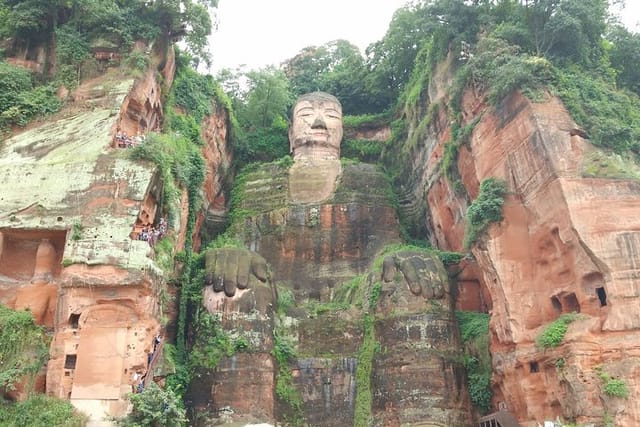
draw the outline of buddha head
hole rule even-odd
[[[292,122],[289,131],[290,150],[294,159],[310,158],[323,159],[340,159],[340,144],[343,136],[342,119],[342,107],[337,98],[327,93],[321,92],[314,92],[300,96],[293,107]]]

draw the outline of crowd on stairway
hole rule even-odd
[[[130,136],[125,132],[117,131],[115,138],[116,144],[118,148],[131,148],[143,143],[145,140],[145,135],[139,133],[135,136]]]
[[[167,230],[167,222],[165,218],[160,218],[159,222],[157,227],[151,226],[145,227],[139,232],[137,236],[137,240],[147,241],[152,248],[157,242],[160,239],[166,234]]]

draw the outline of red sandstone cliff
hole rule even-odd
[[[509,192],[504,207],[504,220],[490,230],[471,250],[477,264],[473,270],[466,269],[460,283],[462,309],[491,310],[491,349],[493,364],[494,407],[503,402],[525,427],[558,417],[582,423],[601,423],[607,416],[624,426],[640,425],[639,339],[638,292],[640,219],[635,215],[640,207],[640,184],[633,180],[582,177],[581,170],[596,149],[576,131],[577,127],[559,100],[550,96],[543,102],[535,104],[519,93],[514,93],[494,108],[484,103],[482,95],[469,89],[464,95],[462,109],[463,125],[479,118],[468,143],[458,151],[457,166],[464,188],[472,201],[477,195],[479,183],[486,178],[495,177],[505,181]],[[414,153],[412,171],[408,174],[406,199],[416,198],[404,208],[416,217],[420,215],[440,249],[461,251],[468,200],[455,191],[440,169],[444,144],[451,138],[444,92],[434,83],[447,81],[442,65],[430,90],[431,102],[445,101]],[[535,345],[536,338],[547,325],[562,314],[576,311],[581,314],[580,319],[571,324],[564,340],[557,348],[542,350]],[[624,381],[629,389],[629,399],[606,396],[600,372]]]

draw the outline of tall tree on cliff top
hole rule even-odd
[[[608,0],[522,0],[526,22],[528,26],[535,44],[536,54],[540,56],[549,56],[586,64],[597,61],[602,54],[602,37],[606,29],[606,22],[608,15]]]
[[[341,100],[344,111],[348,114],[358,114],[371,112],[372,98],[366,94],[364,83],[366,69],[363,56],[356,46],[345,40],[341,39],[329,42],[321,46],[312,46],[304,48],[295,56],[284,63],[284,71],[291,83],[292,91],[296,96],[315,91],[324,91],[332,94]]]
[[[75,30],[89,41],[93,38],[104,37],[118,43],[131,41],[142,38],[150,43],[158,35],[158,41],[164,45],[183,38],[190,53],[199,60],[209,62],[209,55],[206,50],[207,38],[211,31],[212,24],[209,10],[217,6],[217,0],[0,0],[0,33],[13,38],[24,40],[28,46],[31,40],[54,40],[55,31],[59,26],[67,23],[72,24]]]
[[[245,97],[246,101],[244,108],[237,112],[242,125],[246,128],[251,129],[257,129],[266,128],[274,124],[274,121],[282,121],[286,122],[287,112],[292,102],[292,96],[289,89],[289,83],[283,72],[272,67],[268,67],[258,71],[251,71],[247,73],[249,89]]]

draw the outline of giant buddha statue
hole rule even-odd
[[[447,274],[441,262],[428,252],[406,249],[384,252],[385,246],[401,244],[400,226],[392,198],[390,185],[383,172],[374,165],[340,161],[340,144],[343,136],[341,103],[332,95],[318,91],[300,97],[293,108],[289,140],[293,163],[290,167],[280,162],[265,165],[242,176],[238,208],[247,214],[231,228],[246,247],[214,249],[206,251],[203,307],[233,336],[245,333],[252,349],[223,359],[214,370],[199,373],[190,388],[189,398],[195,408],[212,410],[229,422],[270,422],[293,416],[302,417],[311,425],[340,426],[353,424],[358,387],[368,387],[372,393],[371,412],[378,426],[468,425],[468,402],[454,363],[436,355],[451,353],[456,345],[452,315],[452,300]],[[363,325],[364,316],[375,316],[375,339],[385,352],[376,356],[368,384],[357,384],[356,371],[362,357],[361,347],[371,336]],[[290,378],[303,403],[294,405],[279,393],[282,369],[293,371]],[[283,367],[272,357],[274,347],[283,339],[297,349],[297,357]],[[285,295],[293,296],[294,305],[276,310]],[[344,310],[313,311],[321,304],[339,306]]]

